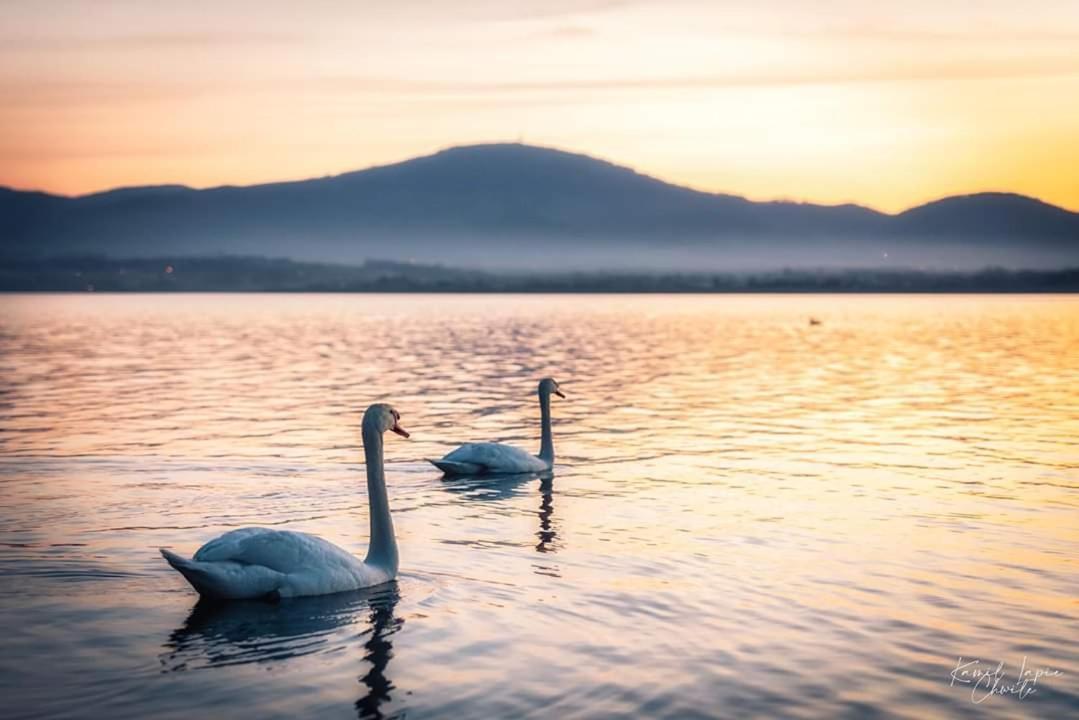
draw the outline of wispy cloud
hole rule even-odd
[[[93,36],[65,35],[9,35],[2,40],[7,50],[38,50],[50,52],[65,51],[79,52],[90,51],[147,51],[175,49],[182,50],[198,50],[214,48],[258,47],[271,48],[275,46],[300,45],[309,42],[303,36],[277,33],[225,32],[156,32]]]
[[[591,27],[583,25],[560,25],[554,27],[543,29],[532,34],[536,37],[545,38],[566,38],[570,39],[585,38],[591,38],[597,34],[595,29]]]
[[[917,82],[942,82],[960,80],[996,80],[1079,76],[1079,59],[1030,58],[1020,62],[1002,62],[991,64],[933,64],[870,68],[847,71],[740,73],[687,76],[589,78],[575,79],[568,78],[536,81],[452,82],[379,76],[276,77],[259,80],[216,79],[212,81],[135,82],[131,81],[47,81],[12,79],[0,82],[0,90],[10,106],[49,106],[177,101],[196,97],[266,91],[272,87],[282,91],[325,92],[387,97],[552,94],[567,92],[609,93],[731,89]]]
[[[650,77],[574,79],[557,79],[538,81],[476,82],[447,82],[365,77],[330,77],[317,81],[324,86],[359,92],[387,92],[401,94],[445,94],[540,93],[568,91],[608,92],[713,89],[821,85],[836,85],[964,80],[988,80],[1070,76],[1079,74],[1079,58],[1060,58],[1052,57],[990,63],[956,63],[912,64],[844,71],[827,70],[800,72],[751,72],[723,74]]]

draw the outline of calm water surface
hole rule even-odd
[[[565,717],[1075,717],[1079,703],[1079,297],[653,296],[8,296],[0,297],[0,690],[4,717]],[[393,401],[414,439],[386,438],[388,486],[403,559],[400,580],[376,591],[281,603],[206,607],[156,553],[160,545],[188,553],[223,530],[253,524],[313,532],[363,554],[368,524],[358,421],[364,407],[377,400]],[[497,439],[539,448],[535,380],[550,373],[562,383],[569,400],[554,399],[557,466],[552,480],[447,481],[423,461],[467,440]],[[987,669],[1002,661],[1011,684],[1021,663],[1064,673],[1039,680],[1034,694],[972,700],[970,686],[949,685],[960,656]]]

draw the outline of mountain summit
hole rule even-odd
[[[736,269],[897,265],[948,269],[992,265],[1050,268],[1079,263],[1079,214],[1018,195],[991,193],[942,199],[892,216],[854,205],[830,206],[785,202],[753,202],[738,196],[702,192],[674,185],[586,155],[520,144],[460,146],[403,162],[319,179],[199,190],[174,185],[116,190],[73,198],[0,189],[0,236],[5,256],[26,257],[85,254],[139,257],[171,255],[250,254],[352,263],[370,257],[521,270]]]

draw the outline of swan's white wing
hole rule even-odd
[[[445,455],[443,460],[467,466],[469,465],[481,467],[483,473],[514,473],[537,472],[549,469],[548,465],[537,457],[515,447],[498,443],[468,443]]]
[[[232,562],[263,567],[285,574],[340,567],[354,568],[359,561],[346,551],[316,536],[298,532],[251,527],[231,531],[207,543],[196,552],[194,560],[198,562]]]

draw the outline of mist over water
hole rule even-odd
[[[1065,717],[1079,712],[1079,565],[1079,299],[1068,296],[842,296],[6,295],[0,299],[0,689],[7,717],[662,717]],[[398,582],[371,591],[287,602],[206,607],[156,553],[160,545],[187,554],[227,528],[259,525],[313,532],[362,555],[367,542],[367,508],[358,423],[365,406],[392,401],[413,439],[386,438],[387,483],[402,559]],[[500,440],[539,449],[536,379],[557,377],[569,398],[553,402],[557,464],[552,478],[445,480],[426,461],[467,440]],[[959,657],[1016,672],[1021,663],[1058,670],[1027,697],[994,696],[972,705],[970,686],[949,683]]]

